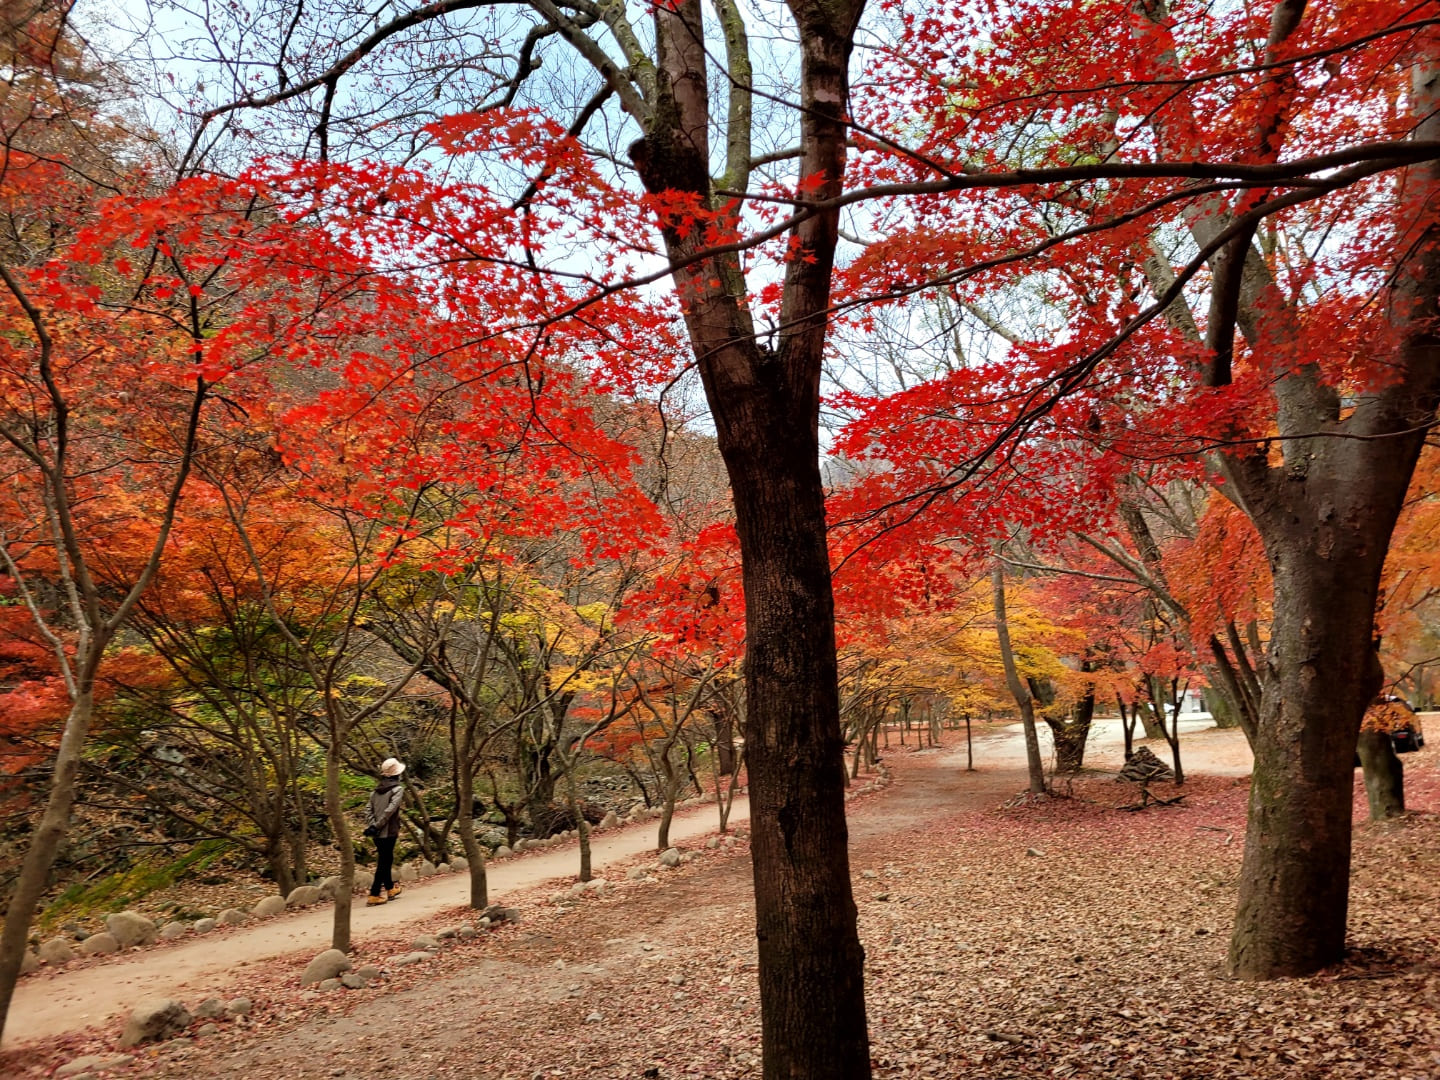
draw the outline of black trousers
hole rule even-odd
[[[392,875],[394,851],[398,837],[376,837],[375,842],[377,849],[377,864],[370,892],[370,896],[379,896],[382,889],[388,890],[394,887],[394,881]]]

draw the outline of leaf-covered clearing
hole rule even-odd
[[[900,782],[888,792],[852,803],[853,869],[867,958],[869,1015],[877,1076],[1164,1078],[1211,1077],[1426,1080],[1440,1071],[1440,771],[1432,749],[1406,758],[1411,814],[1396,824],[1357,827],[1350,961],[1315,978],[1246,985],[1224,977],[1223,962],[1243,841],[1246,780],[1191,778],[1178,805],[1132,814],[1133,790],[1102,775],[1076,781],[1068,797],[1035,804],[1012,799],[1023,779],[1014,772],[965,773],[953,753],[892,754]],[[298,964],[250,974],[225,993],[249,992],[258,1005],[251,1021],[225,1025],[221,1034],[150,1051],[131,1072],[159,1076],[409,1077],[531,1080],[536,1077],[684,1077],[724,1079],[759,1076],[759,1031],[747,857],[743,844],[730,854],[702,850],[696,862],[647,882],[621,882],[610,896],[554,904],[548,890],[520,899],[525,921],[388,976],[382,989],[330,994],[276,988],[297,983]],[[110,1045],[111,1033],[0,1058],[19,1074],[44,1075],[57,1063]],[[376,962],[409,949],[409,933],[368,947],[356,963]],[[460,910],[416,931],[460,921]]]

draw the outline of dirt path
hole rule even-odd
[[[240,927],[221,929],[181,943],[140,950],[20,981],[7,1023],[7,1044],[51,1037],[88,1028],[127,1011],[138,999],[158,995],[185,999],[217,993],[226,984],[243,978],[247,969],[299,952],[317,953],[328,946],[333,922],[332,907],[325,905]],[[435,914],[467,904],[469,896],[468,874],[428,878],[407,884],[401,901],[369,909],[358,896],[352,915],[354,945],[363,949],[369,939],[395,934],[397,928],[431,919]],[[488,876],[491,902],[504,903],[508,895],[576,874],[578,863],[578,843],[490,864]],[[655,824],[643,823],[592,837],[592,862],[596,872],[654,850]],[[671,841],[679,844],[716,831],[718,810],[712,805],[677,814],[671,828]],[[731,814],[732,825],[748,822],[748,801],[738,796]]]
[[[528,908],[525,922],[482,940],[477,956],[464,947],[434,960],[424,972],[407,968],[380,993],[337,994],[280,1030],[227,1031],[189,1047],[161,1053],[152,1075],[183,1080],[199,1075],[361,1080],[522,1080],[594,1076],[618,1078],[751,1075],[757,1057],[758,1009],[750,860],[743,846],[734,853],[703,852],[700,860],[647,884],[627,884],[619,894],[570,909]],[[848,820],[858,899],[873,908],[876,890],[894,886],[900,875],[891,860],[907,856],[945,821],[964,811],[986,812],[1024,787],[1024,773],[999,763],[968,773],[951,748],[896,753],[888,759],[900,779],[892,786],[851,802]],[[671,1053],[688,1056],[698,1044],[714,1062],[672,1071]],[[712,1007],[716,995],[730,1000],[723,1023],[697,1022],[696,1010]]]

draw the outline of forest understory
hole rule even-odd
[[[965,773],[963,747],[889,754],[898,783],[850,806],[852,867],[867,965],[869,1023],[877,1077],[1129,1077],[1164,1080],[1206,1077],[1427,1080],[1440,1072],[1440,757],[1433,748],[1405,758],[1410,812],[1395,823],[1357,826],[1348,960],[1316,977],[1250,984],[1228,979],[1223,968],[1243,841],[1247,779],[1201,775],[1151,790],[1183,802],[1134,812],[1135,788],[1096,773],[1069,784],[1069,795],[1036,803],[1020,797],[1024,774],[1005,768]],[[565,1077],[749,1078],[759,1076],[759,1022],[749,861],[743,843],[727,853],[701,849],[696,861],[644,883],[625,880],[622,867],[604,871],[617,886],[606,896],[558,905],[554,885],[503,899],[523,910],[522,922],[447,950],[424,965],[388,970],[379,986],[355,992],[298,990],[299,956],[215,992],[252,996],[256,1011],[205,1038],[175,1040],[141,1052],[119,1075],[530,1080]],[[110,1051],[119,1025],[46,1044],[19,1045],[0,1059],[3,1075],[44,1076],[78,1055]],[[356,962],[385,964],[413,935],[463,918],[460,908],[383,941],[367,939]],[[1357,776],[1356,822],[1364,820],[1364,797]]]

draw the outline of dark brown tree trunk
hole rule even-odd
[[[1124,744],[1124,759],[1128,762],[1134,751],[1133,740],[1134,726],[1134,710],[1128,710],[1123,699],[1117,694],[1116,700],[1122,725]]]
[[[1046,718],[1051,730],[1055,748],[1057,772],[1064,774],[1078,773],[1083,767],[1084,755],[1093,718],[1095,703],[1093,686],[1076,704],[1073,716],[1063,719]]]
[[[1233,972],[1248,979],[1306,975],[1341,959],[1344,950],[1348,897],[1354,754],[1361,717],[1380,680],[1371,632],[1380,559],[1371,557],[1370,582],[1351,560],[1318,557],[1314,540],[1302,544],[1296,536],[1288,543],[1272,545],[1276,604],[1269,655],[1264,668],[1261,721],[1257,734],[1238,916],[1229,950]]]
[[[972,734],[971,715],[967,710],[964,715],[966,734],[967,764],[967,771],[975,771],[973,760],[973,745]]]
[[[1400,338],[1389,369],[1396,380],[1375,393],[1356,395],[1343,416],[1338,395],[1306,367],[1277,383],[1281,433],[1335,430],[1354,437],[1285,443],[1283,464],[1272,465],[1265,453],[1227,459],[1227,471],[1256,525],[1273,571],[1275,604],[1270,643],[1262,678],[1261,708],[1238,912],[1230,949],[1231,967],[1242,978],[1269,978],[1309,974],[1340,959],[1344,952],[1349,880],[1354,759],[1362,717],[1383,679],[1373,627],[1381,572],[1392,532],[1440,393],[1440,342],[1434,314],[1440,289],[1440,219],[1435,208],[1440,166],[1433,162],[1407,170],[1400,191],[1400,219],[1411,226],[1388,300],[1388,315]],[[1424,62],[1414,68],[1412,104],[1419,138],[1440,138],[1440,64]],[[1430,35],[1416,45],[1426,60],[1440,54],[1440,41]],[[1245,336],[1274,347],[1259,329]]]
[[[478,841],[474,825],[474,764],[463,754],[459,754],[456,764],[456,780],[458,807],[457,825],[463,851],[468,864],[468,872],[470,887],[470,907],[475,910],[482,910],[488,906],[488,875],[484,851]]]
[[[731,776],[736,769],[734,737],[734,723],[727,704],[723,700],[710,711],[716,735],[717,772],[721,776]]]
[[[802,255],[788,262],[775,345],[760,344],[747,305],[743,272],[734,256],[719,256],[676,268],[675,279],[732,489],[741,554],[747,630],[745,724],[765,1080],[866,1080],[870,1074],[861,949],[850,882],[833,606],[818,435],[819,392],[839,216],[833,209],[809,215],[790,235]],[[710,206],[707,64],[700,0],[679,0],[656,8],[657,107],[632,157],[648,191],[693,193]],[[834,198],[843,189],[849,57],[861,6],[856,0],[790,0],[801,43],[799,173],[819,181],[801,200]],[[678,262],[694,253],[701,237],[666,227],[667,252]]]
[[[1396,753],[1390,735],[1384,732],[1362,730],[1358,738],[1357,751],[1362,766],[1370,821],[1381,821],[1402,815],[1405,811],[1403,762]]]
[[[291,864],[289,846],[283,838],[275,837],[267,842],[265,854],[266,862],[279,894],[286,897],[299,884],[304,884],[304,879],[296,879]]]

